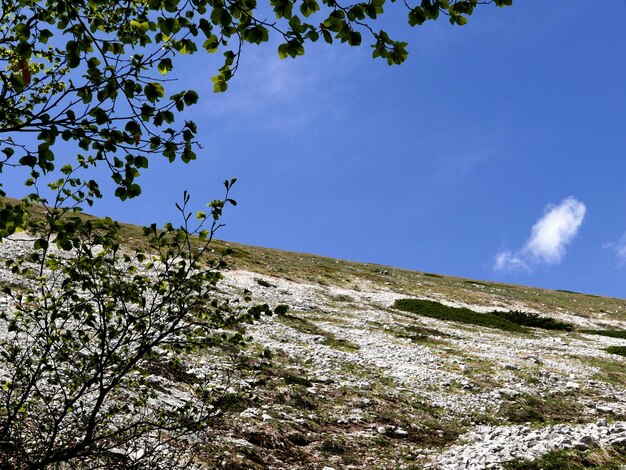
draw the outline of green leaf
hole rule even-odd
[[[421,25],[428,19],[424,11],[421,7],[416,7],[409,11],[408,16],[408,22],[410,26]]]
[[[192,90],[188,90],[185,94],[183,98],[185,105],[189,106],[197,103],[199,98],[198,93]]]
[[[50,30],[46,29],[43,29],[39,31],[39,41],[44,44],[47,44],[48,40],[53,36],[53,34]]]
[[[20,165],[27,166],[34,168],[37,163],[37,158],[33,155],[29,154],[20,158],[19,163]]]
[[[152,82],[144,86],[143,90],[146,97],[150,102],[156,102],[165,95],[164,87],[160,83]]]
[[[228,86],[227,82],[228,76],[224,73],[228,71],[228,69],[222,69],[221,73],[211,78],[211,80],[214,84],[214,92],[225,92]]]
[[[289,55],[288,50],[288,44],[280,44],[278,48],[278,53],[279,57],[281,60],[286,58]]]
[[[161,75],[165,75],[170,71],[171,71],[173,67],[172,62],[170,58],[164,58],[159,62],[158,66],[158,70]]]
[[[219,45],[219,41],[216,35],[210,35],[206,40],[203,45],[203,46],[207,52],[212,53],[216,52],[218,49]]]
[[[145,21],[141,22],[136,20],[132,20],[131,19],[130,24],[131,27],[144,33],[148,31],[149,29],[149,22]]]

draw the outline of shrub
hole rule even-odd
[[[611,346],[604,349],[604,350],[609,353],[626,357],[626,346]]]
[[[441,320],[453,321],[509,331],[520,332],[527,331],[526,327],[530,327],[553,330],[574,331],[574,326],[570,324],[532,313],[514,311],[510,312],[498,311],[483,313],[476,312],[466,308],[460,308],[450,307],[434,301],[415,299],[400,299],[395,301],[393,307],[405,311]]]
[[[598,335],[616,338],[626,339],[626,330],[580,330],[580,333]]]
[[[215,371],[191,376],[180,355],[200,347],[219,346],[222,352],[237,357],[243,336],[229,329],[260,314],[253,310],[246,310],[218,297],[216,285],[221,278],[222,261],[204,261],[224,203],[216,200],[209,215],[198,213],[199,222],[192,228],[186,206],[189,199],[187,194],[181,207],[183,225],[178,229],[169,224],[161,231],[154,225],[144,230],[145,248],[137,247],[131,254],[123,248],[119,224],[109,220],[88,220],[75,213],[51,207],[38,223],[39,233],[27,254],[9,262],[12,271],[22,279],[22,286],[4,289],[13,305],[0,314],[10,333],[0,341],[0,461],[9,468],[101,468],[111,464],[117,468],[163,468],[184,467],[194,448],[171,450],[186,435],[199,433],[234,400],[246,366],[240,361],[228,366],[228,376],[218,377]],[[194,234],[204,240],[199,247]]]
[[[572,331],[575,329],[574,325],[564,322],[559,321],[549,317],[543,317],[537,314],[518,311],[512,311],[508,312],[502,311],[493,311],[491,313],[521,326],[531,327],[550,330],[555,330]]]
[[[431,318],[448,321],[452,321],[486,327],[500,329],[505,331],[522,332],[526,329],[506,319],[496,315],[488,313],[481,313],[475,312],[466,308],[457,308],[446,306],[437,302],[427,300],[411,299],[397,299],[393,306],[398,309]]]

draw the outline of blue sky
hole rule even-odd
[[[94,212],[134,223],[165,222],[176,218],[174,203],[187,188],[198,208],[221,193],[221,181],[237,176],[234,197],[240,204],[227,212],[220,239],[457,276],[622,297],[626,295],[626,109],[625,1],[613,0],[596,6],[587,0],[517,1],[510,8],[480,7],[465,27],[451,27],[445,19],[412,30],[405,22],[405,11],[385,18],[385,27],[395,38],[409,41],[409,62],[393,67],[371,59],[369,47],[352,48],[342,45],[309,47],[304,57],[280,61],[274,48],[247,46],[239,72],[226,94],[212,94],[209,77],[215,74],[216,60],[201,54],[179,64],[179,82],[204,93],[191,115],[199,125],[204,148],[190,165],[155,162],[142,178],[143,197],[123,204],[108,197],[97,205]]]

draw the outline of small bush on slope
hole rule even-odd
[[[549,317],[543,317],[537,314],[518,311],[512,311],[508,312],[502,311],[494,311],[489,313],[506,319],[518,325],[543,329],[550,330],[574,331],[574,325],[567,323],[558,321]]]
[[[564,450],[555,450],[543,455],[536,460],[532,461],[523,459],[514,460],[504,464],[505,470],[581,470],[592,468],[603,470],[608,470],[622,468],[626,461],[626,447],[621,446],[612,448],[601,448],[588,451]]]
[[[110,220],[84,220],[78,211],[62,207],[64,199],[57,199],[54,206],[46,206],[46,216],[34,221],[29,245],[6,263],[24,287],[3,289],[10,306],[0,309],[0,325],[7,328],[0,339],[0,467],[18,470],[57,468],[90,469],[110,467],[139,469],[168,468],[187,468],[201,450],[201,437],[222,412],[239,404],[249,385],[245,374],[258,362],[242,354],[243,337],[235,328],[270,311],[266,305],[247,309],[237,298],[223,299],[216,288],[224,262],[205,263],[202,256],[208,251],[232,183],[226,182],[226,199],[210,203],[211,213],[200,212],[193,224],[187,206],[190,197],[185,193],[182,205],[177,205],[184,223],[178,229],[168,223],[161,231],[154,224],[144,230],[144,248],[124,251],[120,225]],[[195,372],[181,359],[187,352],[213,347],[221,351],[226,368],[216,361],[207,371]],[[61,192],[81,200],[83,187],[72,179],[59,183]],[[192,245],[191,237],[203,240],[199,250]]]
[[[500,329],[505,331],[522,332],[526,330],[524,328],[504,318],[488,313],[481,313],[475,312],[466,308],[453,308],[433,301],[413,299],[400,299],[395,301],[393,307],[402,310],[435,319],[457,322]]]
[[[612,346],[604,349],[605,351],[610,353],[613,354],[624,356],[626,357],[626,346]]]
[[[626,330],[580,330],[581,333],[589,334],[598,335],[616,338],[626,339]]]
[[[574,325],[557,321],[551,318],[543,317],[536,314],[516,311],[511,312],[495,311],[484,313],[476,312],[466,308],[460,308],[450,307],[433,301],[414,299],[400,299],[395,301],[394,308],[421,315],[442,320],[453,321],[509,331],[518,332],[527,331],[525,327],[533,327],[543,329],[573,331]]]

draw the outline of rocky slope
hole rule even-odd
[[[255,302],[289,306],[287,312],[265,317],[247,328],[251,350],[268,348],[273,357],[272,366],[264,370],[251,394],[236,397],[229,413],[216,423],[201,460],[209,468],[299,469],[402,468],[480,469],[485,468],[540,468],[521,461],[564,456],[583,465],[602,464],[613,469],[626,462],[626,380],[625,357],[605,351],[610,346],[626,346],[626,339],[587,333],[591,330],[626,330],[626,301],[566,292],[558,292],[467,280],[217,242],[215,250],[234,249],[232,266],[220,286],[222,296],[240,296],[248,290]],[[431,318],[393,308],[395,300],[404,298],[426,299],[479,312],[498,310],[524,310],[572,324],[573,331],[529,328],[519,332]],[[185,359],[191,368],[219,362],[218,353],[206,353]],[[25,244],[2,242],[0,257],[13,257]],[[0,280],[10,283],[12,274],[0,270]]]
[[[372,468],[497,468],[514,459],[534,459],[555,449],[591,449],[626,444],[626,404],[624,358],[603,351],[604,347],[626,344],[626,340],[574,332],[559,332],[533,329],[532,333],[517,334],[488,328],[421,317],[390,308],[395,300],[408,295],[368,281],[352,288],[298,283],[245,271],[230,272],[225,283],[233,293],[242,288],[252,291],[255,298],[273,305],[291,305],[293,312],[289,317],[270,317],[249,329],[254,341],[281,352],[299,365],[297,373],[311,382],[306,392],[321,397],[343,389],[352,399],[321,418],[314,413],[293,414],[293,407],[274,403],[265,408],[250,407],[240,413],[246,417],[265,416],[266,422],[280,430],[284,421],[296,423],[300,420],[323,421],[324,425],[340,427],[333,435],[342,440],[340,452],[324,451],[324,434],[305,446],[323,450],[317,458],[332,468],[358,468],[349,461],[370,457]],[[626,320],[600,320],[570,312],[540,311],[542,315],[564,319],[582,329],[603,328],[626,329]],[[368,390],[383,407],[387,398],[393,403],[391,411],[372,410]],[[378,443],[357,458],[363,438]],[[459,306],[460,301],[450,302],[438,295],[429,296],[445,304]],[[480,312],[490,309],[484,305],[463,305]],[[512,297],[510,306],[517,309],[526,307]]]

